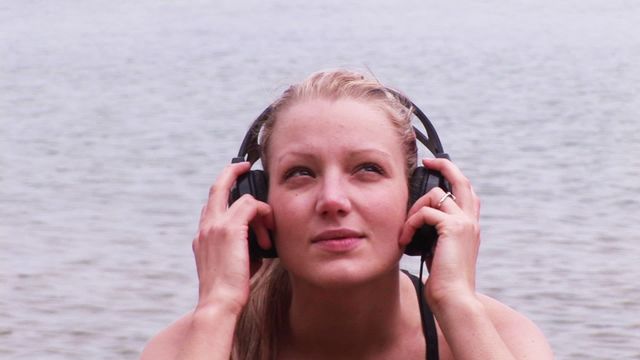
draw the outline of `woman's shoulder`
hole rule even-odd
[[[522,355],[541,354],[540,352],[548,352],[548,358],[553,358],[551,349],[543,333],[535,324],[535,323],[522,314],[498,300],[482,294],[478,294],[478,298],[483,305],[496,329],[507,345],[512,351]],[[519,354],[515,354],[518,359]]]
[[[503,303],[493,298],[483,294],[478,294],[478,298],[489,315],[492,321],[498,330],[516,330],[516,328],[521,328],[539,331],[535,324],[525,316]]]
[[[184,340],[184,336],[186,333],[191,322],[191,313],[187,313],[154,336],[146,345],[141,355],[141,360],[174,359],[180,349],[180,345]]]

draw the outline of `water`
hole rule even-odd
[[[382,81],[404,90],[432,118],[453,158],[471,179],[483,202],[483,241],[478,274],[479,289],[526,314],[543,329],[559,359],[640,359],[640,241],[640,146],[637,139],[640,128],[640,37],[637,33],[640,5],[633,1],[523,1],[395,2],[372,1],[301,3],[279,1],[224,2],[120,1],[6,1],[0,7],[0,359],[134,359],[152,335],[195,305],[197,286],[190,244],[209,184],[235,153],[247,124],[288,84],[317,69],[340,66],[371,69]],[[404,266],[416,270],[416,259],[405,259]]]

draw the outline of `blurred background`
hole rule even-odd
[[[640,141],[640,30],[640,3],[631,0],[503,1],[330,1],[314,2],[270,1],[62,0],[5,0],[0,3],[0,359],[136,359],[148,338],[195,305],[198,285],[190,245],[210,183],[235,154],[248,124],[288,85],[319,69],[342,67],[373,72],[383,83],[403,90],[430,116],[454,161],[472,181],[483,203],[483,239],[478,272],[478,288],[530,317],[543,329],[559,359],[640,359]],[[417,272],[418,260],[407,257],[402,266]]]

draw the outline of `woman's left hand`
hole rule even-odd
[[[475,297],[475,284],[476,264],[480,240],[479,216],[480,202],[469,181],[451,161],[444,159],[426,159],[422,162],[429,169],[438,171],[450,182],[455,199],[451,197],[445,197],[445,191],[440,188],[433,189],[416,201],[408,212],[407,219],[400,238],[400,243],[405,246],[411,239],[416,230],[426,224],[434,226],[437,230],[438,236],[433,255],[429,262],[429,276],[425,286],[425,292],[427,300],[434,310],[445,307],[452,302],[468,300]]]

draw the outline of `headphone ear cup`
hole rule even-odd
[[[408,209],[420,198],[432,189],[436,187],[441,187],[444,191],[449,191],[449,184],[439,172],[420,166],[415,169],[411,177],[409,185],[409,200]],[[407,255],[419,256],[424,254],[428,256],[432,255],[433,250],[438,236],[435,226],[425,225],[415,232],[410,243],[406,247],[404,251]]]
[[[256,199],[260,201],[266,202],[268,198],[268,178],[263,170],[252,170],[245,174],[239,176],[230,192],[228,204],[231,205],[242,196],[246,194],[250,194]],[[262,249],[258,244],[256,234],[250,226],[249,231],[249,255],[252,260],[257,260],[261,258],[274,258],[278,256],[272,240],[272,248],[266,250]],[[271,239],[272,239],[271,232],[269,234]]]

